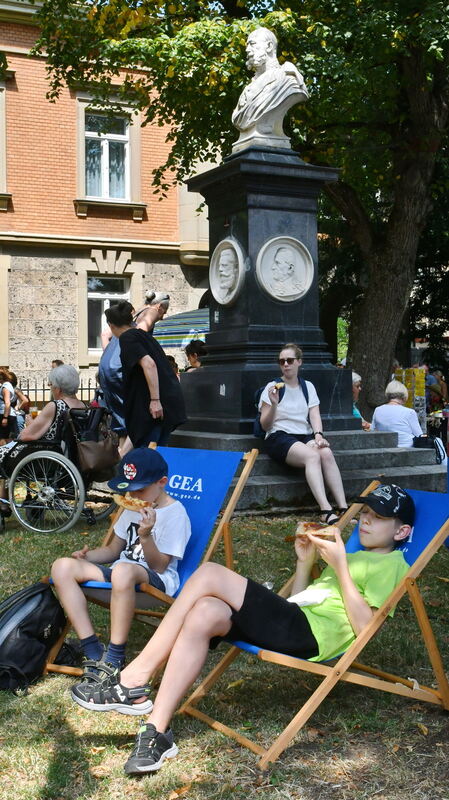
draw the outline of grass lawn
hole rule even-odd
[[[373,797],[380,800],[449,798],[449,716],[438,708],[346,684],[334,690],[270,771],[261,775],[256,767],[256,757],[217,732],[188,717],[176,717],[173,726],[180,754],[157,774],[140,778],[127,778],[121,769],[133,742],[138,720],[113,713],[98,714],[85,712],[71,701],[68,690],[73,680],[66,676],[48,676],[32,687],[26,698],[0,692],[0,800],[115,800],[121,798],[171,800],[185,797],[189,800],[287,798],[302,800],[359,800]],[[244,655],[237,660],[201,708],[219,711],[217,715],[266,745],[281,730],[318,683],[314,677],[261,663]],[[47,573],[52,560],[87,543],[93,547],[101,539],[102,529],[79,527],[65,534],[32,535],[8,520],[6,534],[1,537],[0,599]],[[260,581],[272,580],[277,590],[293,569],[292,545],[283,540],[294,528],[294,518],[248,517],[237,519],[233,524],[237,569]],[[366,660],[428,684],[429,668],[407,601],[400,602],[393,625],[387,622],[376,643],[365,650]],[[449,551],[444,547],[419,581],[445,661],[449,663],[449,618],[448,605]],[[146,641],[148,628],[135,623],[131,633],[128,657],[138,652]],[[107,640],[107,612],[94,608],[96,630]],[[225,652],[223,646],[209,656],[208,667]]]

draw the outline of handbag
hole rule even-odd
[[[118,448],[118,437],[109,427],[104,419],[100,422],[97,429],[90,429],[78,432],[69,413],[68,419],[74,438],[77,460],[80,471],[87,476],[89,480],[105,481],[113,477],[115,473],[115,466],[120,460]]]
[[[442,440],[438,437],[430,435],[425,435],[421,436],[415,436],[413,439],[413,448],[422,448],[433,449],[435,453],[435,459],[437,464],[445,464],[447,461],[447,455]]]

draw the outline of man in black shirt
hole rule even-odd
[[[105,315],[112,332],[119,340],[123,373],[124,395],[124,412],[126,429],[134,447],[147,446],[152,440],[162,445],[166,443],[172,430],[186,421],[185,407],[180,385],[164,352],[158,343],[146,329],[132,327],[132,305],[126,301],[122,301],[105,310]]]

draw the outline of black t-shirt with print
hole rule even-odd
[[[172,430],[186,421],[184,400],[179,382],[164,352],[158,342],[149,333],[137,328],[130,328],[119,337],[123,372],[124,392],[124,407],[126,427],[127,432],[134,444],[140,440],[156,422],[151,416],[149,407],[150,399],[150,394],[144,372],[139,363],[145,355],[149,355],[155,362],[158,374],[159,384],[159,396],[164,414],[162,422],[163,426]]]

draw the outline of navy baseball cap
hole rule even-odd
[[[415,505],[411,496],[402,488],[394,484],[385,484],[379,486],[372,492],[365,496],[355,497],[354,502],[358,503],[362,503],[381,516],[389,518],[396,517],[403,523],[412,526],[414,525],[415,515]]]
[[[143,447],[139,447],[132,450],[122,458],[118,466],[118,473],[108,483],[109,488],[123,492],[139,490],[157,481],[161,478],[168,475],[168,465],[162,456],[156,450]]]

